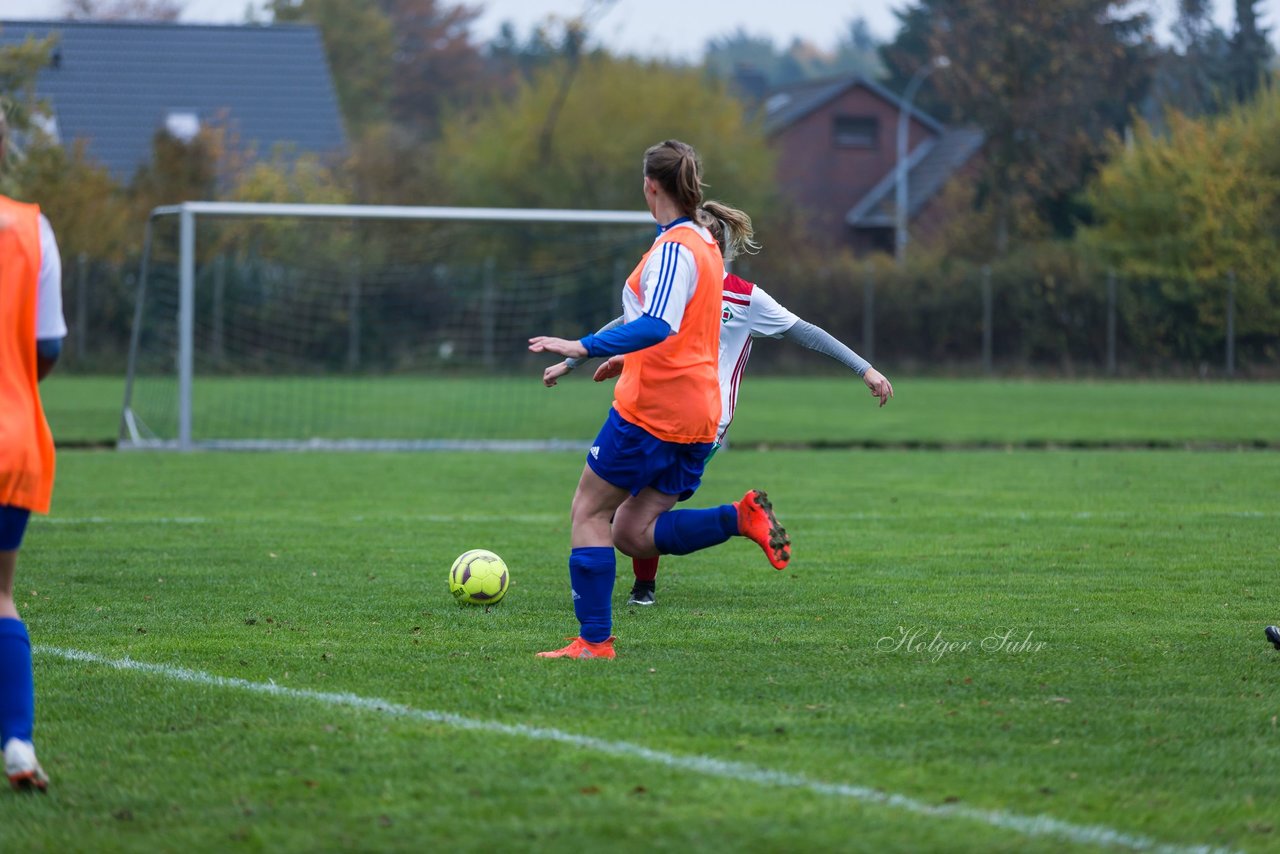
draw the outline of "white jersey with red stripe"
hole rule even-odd
[[[733,274],[726,273],[723,288],[719,361],[719,378],[721,390],[722,414],[717,433],[717,441],[722,442],[733,419],[739,386],[750,354],[753,338],[766,337],[779,338],[801,319],[782,306],[760,287]]]

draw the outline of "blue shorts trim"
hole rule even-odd
[[[611,409],[587,456],[587,463],[593,472],[610,484],[629,491],[633,495],[651,487],[664,494],[680,496],[680,500],[687,500],[699,486],[706,463],[713,451],[714,443],[677,443],[660,440],[642,428],[625,420],[616,410]]]
[[[30,510],[6,505],[0,505],[0,551],[17,551],[21,545],[26,527],[30,516]]]

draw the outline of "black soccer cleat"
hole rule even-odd
[[[1266,626],[1264,633],[1268,641],[1270,641],[1277,650],[1280,650],[1280,627],[1274,626]]]
[[[627,606],[650,606],[655,604],[655,587],[644,583],[637,581],[633,586]]]

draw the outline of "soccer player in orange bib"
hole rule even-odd
[[[53,368],[67,330],[61,308],[61,263],[52,230],[36,205],[23,204],[0,195],[0,734],[6,775],[14,789],[46,790],[48,780],[33,751],[34,685],[30,639],[15,606],[13,594],[17,557],[30,512],[48,512],[54,477],[54,447],[36,384]],[[0,163],[3,159],[6,125],[0,112]]]
[[[883,407],[893,393],[892,384],[862,357],[821,328],[800,318],[779,303],[761,287],[726,272],[723,289],[719,359],[719,376],[722,410],[716,438],[716,450],[725,444],[727,433],[735,415],[739,387],[755,337],[788,338],[829,357],[853,370]],[[753,252],[759,247],[754,241],[751,221],[744,213],[708,201],[702,208],[714,218],[709,226],[727,262],[742,252]],[[656,580],[659,558],[632,558],[635,581],[627,605],[651,606],[656,600]],[[588,360],[571,358],[545,369],[542,382],[548,387],[556,386],[558,380]],[[625,359],[618,355],[597,367],[593,378],[598,382],[617,377]],[[614,328],[625,320],[619,316],[602,328],[601,332]]]
[[[721,406],[717,366],[724,267],[719,247],[707,227],[710,218],[698,212],[703,203],[700,165],[695,151],[685,143],[669,139],[645,151],[642,192],[659,229],[655,242],[629,277],[623,292],[625,324],[576,341],[542,336],[530,339],[529,350],[571,357],[627,355],[609,416],[590,449],[572,504],[572,547],[569,564],[573,601],[581,632],[567,647],[538,654],[548,658],[614,658],[611,600],[616,574],[614,546],[630,557],[685,554],[725,542],[733,536],[747,536],[759,544],[774,567],[782,569],[790,559],[790,542],[763,491],[751,490],[738,502],[701,510],[672,510],[676,502],[697,490],[705,464],[714,447]]]

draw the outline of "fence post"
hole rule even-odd
[[[1226,314],[1226,361],[1225,370],[1228,377],[1234,376],[1235,368],[1235,328],[1236,276],[1233,269],[1228,274],[1228,284]]]
[[[491,366],[496,362],[496,285],[495,260],[493,256],[487,256],[482,265],[482,357],[484,365]]]
[[[872,264],[868,261],[865,266],[862,348],[866,360],[870,362],[874,361],[875,355],[874,319],[875,303],[875,284]]]
[[[88,314],[87,301],[88,257],[85,252],[80,252],[77,257],[76,328],[76,336],[75,355],[78,360],[84,360],[87,343],[87,330]]]
[[[1115,270],[1110,268],[1107,277],[1106,337],[1106,373],[1113,377],[1117,372],[1116,336],[1117,330],[1116,304],[1117,300],[1117,282]]]
[[[985,375],[991,375],[993,371],[993,297],[991,277],[991,268],[989,264],[983,266],[981,272],[981,283],[983,314],[982,337],[982,353],[983,371]]]
[[[348,371],[357,371],[360,366],[361,334],[360,309],[361,297],[361,270],[358,261],[353,261],[348,272],[349,277],[348,310],[348,342],[346,362]]]
[[[226,254],[220,253],[215,260],[213,289],[211,357],[219,366],[225,362],[225,293],[227,269]]]

